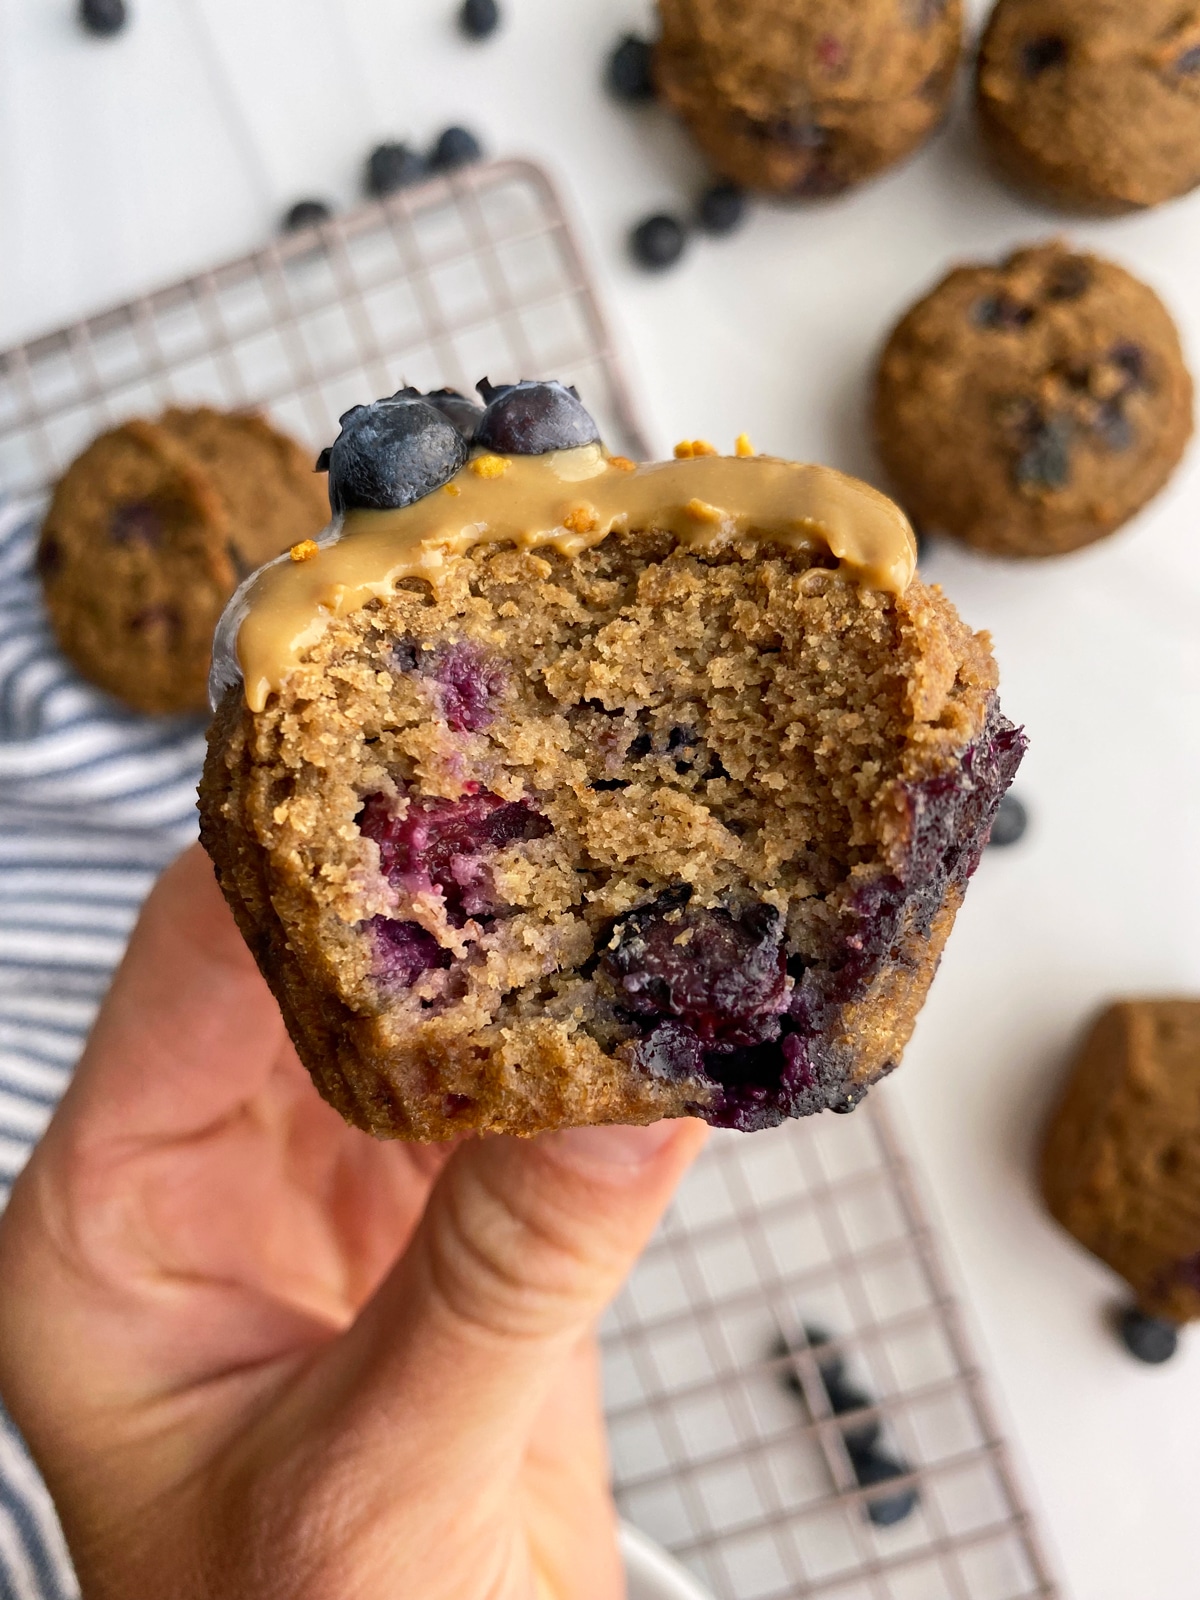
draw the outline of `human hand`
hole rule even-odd
[[[623,1592],[607,1478],[592,1326],[646,1240],[705,1132],[699,1123],[574,1130],[525,1142],[495,1137],[442,1148],[379,1143],[346,1125],[314,1092],[198,848],[170,868],[150,897],[71,1087],[0,1221],[0,1390],[55,1496],[86,1600],[618,1600]]]

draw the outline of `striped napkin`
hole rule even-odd
[[[0,501],[0,1208],[64,1089],[141,905],[158,872],[196,835],[195,791],[204,751],[203,724],[198,718],[149,718],[132,713],[79,679],[54,648],[32,565],[38,507]],[[66,1600],[79,1592],[48,1496],[15,1430],[0,1410],[0,1600]]]

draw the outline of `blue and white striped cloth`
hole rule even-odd
[[[65,1087],[140,907],[158,872],[196,835],[195,790],[203,755],[203,730],[198,719],[140,717],[80,681],[53,646],[32,564],[37,508],[0,502],[0,1209]],[[79,1593],[48,1496],[17,1434],[0,1410],[0,1600],[65,1600]]]

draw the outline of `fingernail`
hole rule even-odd
[[[572,1164],[590,1164],[616,1167],[633,1168],[650,1163],[674,1137],[678,1129],[672,1120],[663,1120],[646,1126],[609,1125],[568,1128],[543,1136],[557,1156]]]

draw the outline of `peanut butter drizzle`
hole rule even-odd
[[[234,645],[250,709],[258,712],[334,617],[352,612],[373,598],[386,598],[403,578],[425,579],[436,593],[453,561],[481,542],[508,542],[525,551],[547,546],[570,558],[598,543],[614,530],[651,527],[668,530],[683,546],[704,549],[749,536],[805,550],[829,550],[848,578],[873,589],[902,594],[914,574],[916,554],[913,532],[899,508],[872,487],[832,469],[771,458],[703,456],[640,466],[606,456],[598,445],[540,456],[491,459],[482,473],[470,461],[450,483],[410,506],[394,511],[353,511],[322,536],[317,554],[298,560],[285,555],[262,569],[239,590],[221,623],[214,653],[214,696],[234,681]]]

